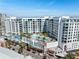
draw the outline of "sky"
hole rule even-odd
[[[63,16],[61,15],[66,16],[79,16],[79,0],[0,0],[0,13],[4,13],[12,16]]]

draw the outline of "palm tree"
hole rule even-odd
[[[76,58],[72,55],[74,54],[69,53],[66,55],[67,56],[63,58],[66,59],[74,59]]]
[[[39,40],[40,38],[38,35],[37,39]]]
[[[12,35],[15,35],[15,33],[12,33]]]
[[[10,48],[11,43],[10,40],[9,40],[6,38],[5,37],[6,42],[5,43],[7,48]]]
[[[23,33],[22,32],[21,30],[20,32],[20,41],[21,43]]]
[[[30,36],[33,34],[28,33],[27,37],[28,39],[32,37]]]
[[[76,55],[79,56],[79,51],[78,52],[77,50]]]
[[[48,37],[48,33],[47,32],[43,32],[43,35],[47,37]]]
[[[19,46],[20,44],[20,47],[18,53],[20,53],[20,55],[23,51],[23,50],[25,47],[26,46],[24,42],[20,42]]]

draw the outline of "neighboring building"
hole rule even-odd
[[[53,32],[52,37],[53,35],[56,39],[57,37],[59,47],[65,51],[71,51],[69,50],[79,49],[79,18],[70,17],[66,16],[68,17],[63,16],[58,18],[53,18],[53,30],[52,34]]]
[[[37,33],[45,31],[44,30],[44,28],[45,18],[22,18],[22,22],[23,30],[24,33]]]
[[[25,33],[37,33],[44,32],[45,26],[45,20],[46,18],[45,17],[31,18],[19,18],[21,19],[14,17],[9,17],[7,18],[6,18],[5,22],[6,34],[12,33],[19,34],[20,36],[20,32]]]
[[[21,19],[18,18],[18,19],[15,17],[8,17],[7,19],[6,17],[5,23],[5,27],[6,31],[5,29],[6,35],[9,34],[19,34],[20,36],[20,31],[22,31],[22,23]]]
[[[0,35],[5,35],[5,25],[4,21],[6,16],[5,14],[1,14],[0,12]]]
[[[58,38],[58,29],[59,25],[58,27],[59,23],[59,17],[52,16],[54,17],[51,16],[49,17],[45,20],[46,24],[45,31],[46,29],[46,31],[49,35],[51,37],[57,40]]]
[[[49,36],[54,37],[52,38],[59,39],[57,38],[58,36],[58,25],[59,17],[50,17],[48,21],[48,28],[47,28]]]

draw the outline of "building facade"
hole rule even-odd
[[[0,35],[5,35],[5,25],[4,21],[6,17],[6,15],[5,14],[1,14],[0,12]]]
[[[5,20],[5,27],[6,31],[5,29],[6,35],[10,34],[14,34],[12,33],[16,34],[20,34],[20,23],[19,25],[20,21],[19,23],[20,19],[18,19],[15,17],[7,17]],[[21,29],[22,29],[22,28],[21,27]]]
[[[20,36],[20,32],[25,33],[37,33],[44,32],[45,22],[46,17],[45,19],[45,17],[39,18],[19,18],[13,17],[9,17],[5,19],[5,25],[6,31],[5,29],[6,33],[6,34],[11,33],[19,34]]]
[[[53,26],[52,33],[52,37],[53,35],[56,39],[57,37],[59,47],[65,51],[76,50],[74,49],[79,49],[79,18],[70,17],[66,16],[68,17],[62,16],[64,17],[54,18],[53,19],[53,23],[51,24],[53,24],[52,28]]]
[[[25,33],[37,33],[44,32],[48,32],[49,36],[53,37],[58,40],[58,44],[61,49],[65,51],[71,51],[69,50],[79,49],[79,18],[66,16],[67,17],[63,16],[61,17],[45,17],[31,18],[33,17],[29,18],[28,17],[26,18],[20,18],[12,17],[6,18],[5,23],[6,34],[11,33],[17,34],[20,35],[20,32]]]
[[[58,39],[58,27],[59,17],[52,17],[50,18],[49,18],[48,22],[48,26],[47,30],[49,35],[50,36],[56,39]]]
[[[24,33],[37,33],[45,31],[44,30],[44,28],[45,18],[22,18],[22,22],[23,30]]]

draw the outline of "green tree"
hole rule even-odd
[[[19,43],[20,47],[18,53],[21,53],[19,54],[23,53],[23,49],[25,48],[26,44],[24,42],[20,42],[22,43]]]
[[[70,53],[69,52],[66,56],[66,57],[63,58],[65,59],[75,59],[74,55]]]

